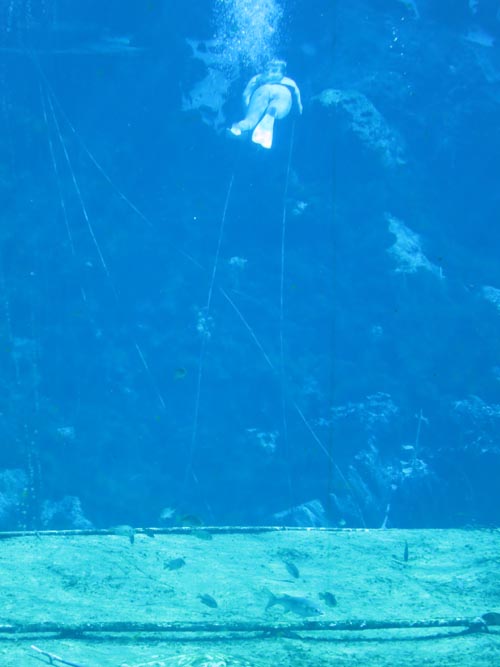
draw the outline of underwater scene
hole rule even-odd
[[[222,0],[95,2],[4,0],[2,8],[2,228],[0,263],[2,413],[1,417],[0,525],[4,528],[80,528],[117,524],[168,525],[176,514],[194,515],[210,524],[425,527],[498,524],[500,392],[500,279],[497,183],[497,92],[500,68],[495,40],[500,24],[496,2],[381,2]],[[284,61],[285,75],[298,89],[282,86],[290,110],[275,125],[270,149],[252,141],[252,128],[231,134],[248,109],[242,96],[251,78],[264,75],[271,61]]]
[[[0,443],[0,666],[41,663],[79,667],[263,667],[267,665],[499,665],[500,588],[497,584],[500,540],[500,248],[499,209],[500,1],[491,0],[0,0],[0,197]]]

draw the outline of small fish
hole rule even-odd
[[[298,579],[301,576],[297,567],[293,562],[289,561],[284,561],[284,564],[289,574],[293,577]]]
[[[327,606],[332,607],[336,606],[337,605],[337,601],[336,597],[333,593],[326,591],[324,592],[320,592],[318,595],[319,598],[324,601]]]
[[[111,532],[117,535],[128,537],[131,544],[134,544],[135,538],[135,530],[132,526],[126,525],[120,525],[110,528]]]
[[[403,558],[404,562],[408,562],[409,556],[409,550],[408,543],[405,539],[405,544]]]
[[[176,510],[171,507],[166,507],[161,510],[159,517],[162,520],[168,520],[174,518],[176,512],[174,511]]]
[[[199,594],[197,597],[202,603],[211,608],[218,608],[218,604],[215,599],[211,596],[207,594]]]
[[[164,569],[167,569],[172,571],[180,569],[186,564],[184,559],[182,558],[176,558],[168,561],[164,563]]]
[[[187,373],[186,369],[182,367],[180,367],[175,369],[174,373],[174,377],[175,381],[184,379],[186,377]]]
[[[279,595],[275,595],[267,590],[269,598],[265,609],[266,611],[276,605],[282,606],[285,613],[291,612],[302,617],[306,617],[318,615],[322,615],[323,613],[315,604],[315,603],[307,598],[285,594]]]

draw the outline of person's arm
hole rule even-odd
[[[249,107],[250,100],[253,93],[258,84],[259,75],[255,75],[249,82],[246,87],[243,93],[243,99],[245,106]]]
[[[293,89],[295,95],[298,108],[300,115],[303,111],[303,106],[301,100],[301,96],[300,91],[296,83],[291,79],[287,77],[284,77],[281,82]]]

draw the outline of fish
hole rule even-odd
[[[336,597],[333,593],[326,591],[324,592],[320,592],[318,595],[319,598],[324,601],[324,603],[328,606],[333,607],[337,605],[337,601]]]
[[[488,612],[484,614],[483,614],[481,618],[482,618],[484,622],[488,625],[495,626],[499,626],[500,624],[500,613],[498,612]]]
[[[403,558],[404,562],[408,562],[409,558],[409,550],[408,543],[405,539],[405,544]]]
[[[285,613],[291,612],[302,617],[307,617],[311,616],[322,615],[323,613],[315,604],[313,601],[305,597],[297,596],[286,594],[275,595],[269,591],[265,591],[268,593],[268,601],[265,609],[266,611],[276,605],[280,605],[283,609]]]
[[[172,559],[164,563],[164,569],[167,569],[172,571],[177,570],[181,568],[186,564],[184,559],[180,557],[178,558]]]
[[[218,608],[218,604],[216,600],[211,596],[207,594],[199,594],[197,597],[202,603],[211,608]]]
[[[174,379],[177,380],[181,380],[185,378],[187,374],[187,372],[185,368],[181,367],[175,369],[174,374]]]
[[[162,520],[166,520],[173,519],[175,516],[176,512],[174,508],[170,507],[166,507],[161,510],[159,517]]]
[[[291,576],[295,578],[299,578],[301,576],[297,567],[293,562],[289,561],[284,561],[284,564],[288,572]]]

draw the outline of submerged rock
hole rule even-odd
[[[319,500],[315,499],[283,511],[273,514],[272,518],[274,523],[284,525],[304,527],[322,527],[328,525],[325,511],[322,504]]]
[[[396,131],[391,128],[383,116],[366,96],[357,91],[351,90],[326,89],[314,98],[324,107],[337,107],[346,113],[349,118],[349,127],[367,147],[377,152],[386,166],[395,166],[405,164],[403,143]]]

